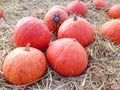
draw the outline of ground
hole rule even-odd
[[[52,6],[56,5],[60,5],[67,6],[72,0],[0,0],[0,8],[3,10],[4,14],[3,18],[0,19],[0,71],[0,90],[120,90],[120,47],[119,45],[115,45],[105,38],[100,35],[99,36],[98,30],[101,25],[106,22],[112,19],[107,16],[107,10],[96,10],[94,7],[91,3],[92,0],[81,0],[86,3],[86,4],[89,9],[89,13],[83,18],[85,18],[94,25],[95,29],[95,39],[93,43],[88,47],[86,49],[88,53],[89,57],[89,64],[87,69],[83,74],[76,77],[64,77],[58,74],[50,67],[49,67],[45,75],[38,81],[32,84],[28,85],[20,86],[16,86],[11,84],[7,81],[6,80],[2,74],[2,69],[1,71],[2,63],[6,55],[12,50],[16,47],[14,43],[12,35],[14,28],[14,27],[19,20],[24,17],[29,16],[33,16],[43,20],[44,17],[46,13]],[[106,0],[109,4],[111,6],[120,2],[120,0]]]

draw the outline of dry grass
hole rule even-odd
[[[118,44],[117,46],[112,43],[98,34],[98,28],[105,22],[110,20],[106,13],[106,10],[96,10],[91,3],[91,0],[83,0],[87,5],[89,9],[89,13],[87,14],[85,18],[93,24],[94,24],[96,33],[95,40],[93,44],[86,48],[88,52],[89,56],[89,64],[87,69],[82,75],[75,77],[65,77],[61,76],[55,72],[49,67],[44,77],[38,81],[30,85],[18,86],[13,85],[6,81],[4,77],[3,78],[2,73],[0,70],[0,90],[120,90],[120,47]],[[15,47],[12,36],[13,28],[18,20],[26,16],[35,16],[35,17],[43,19],[43,18],[45,14],[53,5],[60,4],[65,6],[73,0],[24,0],[0,0],[0,6],[4,11],[4,16],[0,21],[0,69],[1,69],[2,63],[4,59],[4,58],[9,52],[15,48]],[[116,4],[120,1],[118,0],[105,0],[111,5]]]

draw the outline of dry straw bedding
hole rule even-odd
[[[49,67],[46,73],[42,79],[30,85],[18,86],[12,85],[8,82],[5,79],[2,75],[0,70],[0,90],[120,90],[120,47],[119,45],[115,45],[103,37],[98,34],[98,30],[101,25],[106,22],[110,20],[111,20],[107,15],[107,14],[106,10],[96,10],[91,3],[91,0],[84,0],[82,1],[86,2],[88,9],[89,7],[89,13],[84,17],[93,24],[95,28],[95,32],[96,34],[94,43],[92,44],[88,47],[86,49],[89,55],[89,64],[87,69],[82,75],[75,77],[64,77],[60,75],[55,72]],[[4,59],[4,58],[9,52],[15,48],[12,35],[13,29],[13,28],[17,22],[19,20],[23,17],[28,16],[34,16],[38,18],[43,19],[45,15],[46,12],[54,5],[60,4],[65,6],[73,0],[0,0],[0,6],[4,11],[4,16],[0,21],[0,68],[1,70],[2,63]],[[120,0],[106,0],[110,5],[111,6],[120,2]]]

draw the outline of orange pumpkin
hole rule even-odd
[[[13,84],[17,85],[21,85],[28,84],[32,83],[41,78],[44,74],[46,70],[47,66],[47,64],[46,59],[44,55],[40,50],[27,46],[25,47],[27,48],[23,47],[19,47],[10,52],[6,57],[3,63],[2,69],[3,73],[3,74],[7,80]]]
[[[3,16],[3,12],[0,8],[0,18],[4,17]]]
[[[108,12],[109,17],[114,18],[120,18],[120,4],[115,4],[117,5],[112,6]]]
[[[83,18],[80,18],[76,16],[74,16],[74,17],[67,20],[61,25],[58,31],[58,38],[76,38],[81,45],[85,47],[89,45],[93,42],[94,38],[94,29],[93,25]]]
[[[109,5],[108,4],[105,0],[93,0],[92,3],[95,7],[97,9],[104,9],[108,8]]]
[[[51,9],[55,9],[58,8],[63,10],[68,13],[67,7],[66,9],[64,6],[58,5],[53,6]]]
[[[83,73],[87,67],[88,63],[88,57],[86,52],[84,48],[74,39],[75,40],[68,38],[62,38],[64,39],[59,39],[51,43],[47,50],[46,54],[47,58],[47,59],[49,63],[56,72],[64,76],[75,76],[79,75]]]
[[[85,2],[84,4],[81,0],[77,0],[72,2],[68,5],[68,7],[67,8],[69,13],[73,13],[77,15],[81,15],[80,16],[82,15],[83,16],[87,14],[88,13],[88,9],[86,5],[85,6]]]
[[[38,19],[34,17],[24,17],[24,18],[20,20],[17,24],[14,29],[13,35],[15,44],[19,47],[21,46],[25,46],[27,43],[31,43],[31,46],[39,49],[42,49],[47,47],[50,41],[50,33],[48,27],[44,24]]]
[[[112,20],[107,22],[100,27],[99,31],[102,35],[106,37],[110,40],[117,44],[120,44],[120,20],[118,19],[114,19],[116,20]]]
[[[68,19],[68,13],[65,11],[59,8],[55,8],[50,10],[46,13],[44,20],[49,29],[49,30],[54,32],[58,31],[59,26],[67,19]]]

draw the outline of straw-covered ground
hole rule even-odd
[[[6,81],[3,75],[1,70],[2,64],[6,55],[12,50],[15,48],[12,35],[13,29],[16,23],[22,18],[26,16],[34,16],[40,19],[44,19],[45,14],[53,5],[57,5],[59,4],[65,6],[74,0],[0,0],[0,8],[4,10],[4,16],[0,21],[0,90],[120,90],[120,47],[119,45],[115,45],[109,41],[98,34],[98,28],[104,23],[110,20],[111,20],[107,15],[107,11],[105,10],[96,10],[91,3],[91,0],[83,0],[87,5],[89,9],[89,13],[84,17],[93,24],[95,28],[95,32],[96,34],[94,43],[92,44],[88,47],[86,49],[89,55],[89,64],[87,69],[83,74],[76,77],[64,77],[60,75],[55,72],[49,67],[45,75],[38,81],[30,85],[18,86],[13,85]],[[106,0],[110,5],[111,6],[120,2],[120,0]]]

